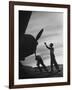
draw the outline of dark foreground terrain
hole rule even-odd
[[[24,66],[20,65],[19,70],[19,79],[23,79],[36,78],[44,78],[48,77],[46,78],[55,77],[63,77],[63,65],[61,63],[59,66],[60,70],[60,72],[57,72],[57,71],[54,66],[54,71],[52,72],[50,72],[50,66],[47,66],[48,72],[46,72],[43,68],[44,67],[40,67],[42,68],[42,71],[41,73],[37,67],[33,67],[35,68],[28,66]]]

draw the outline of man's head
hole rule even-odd
[[[50,47],[53,47],[53,43],[50,43]]]
[[[35,58],[37,60],[41,58],[41,56],[40,55],[36,55]]]

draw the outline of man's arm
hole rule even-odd
[[[51,49],[51,48],[47,46],[46,42],[44,43],[46,47],[46,48]]]

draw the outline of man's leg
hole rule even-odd
[[[42,60],[41,62],[42,67],[43,65],[44,70],[48,72],[47,68],[43,62]]]
[[[54,60],[54,64],[57,70],[59,70],[59,67],[57,63],[55,57]]]
[[[37,66],[40,72],[42,72],[42,70],[39,65],[40,65],[40,62],[37,62]]]
[[[51,59],[51,72],[53,72],[53,59]]]

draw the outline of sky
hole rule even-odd
[[[43,12],[33,11],[31,16],[26,30],[26,34],[30,34],[36,38],[37,35],[39,31],[43,28],[44,30],[42,34],[42,35],[38,41],[37,51],[36,49],[37,54],[38,54],[42,57],[43,61],[46,66],[50,65],[50,51],[45,47],[44,42],[46,42],[48,46],[50,43],[54,43],[54,47],[56,60],[58,64],[63,64],[63,13],[61,12]],[[36,67],[36,64],[35,55],[33,54],[29,56],[24,60],[26,61],[22,61],[22,64],[24,65],[33,66],[31,67]]]

